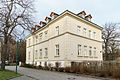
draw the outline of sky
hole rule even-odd
[[[72,11],[73,12],[77,14],[78,13],[84,10],[87,14],[91,14],[93,18],[92,17],[92,22],[93,22],[101,26],[105,24],[106,23],[112,22],[119,23],[120,21],[120,0],[35,0],[34,6],[36,11],[35,16],[35,22],[38,23],[41,21],[44,21],[45,17],[50,15],[51,12],[55,12],[59,14],[66,10]]]

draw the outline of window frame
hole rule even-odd
[[[92,48],[93,47],[89,46],[89,55],[91,58],[92,54]]]
[[[35,59],[38,59],[38,50],[35,50]]]
[[[45,48],[45,57],[48,57],[48,48]]]
[[[83,28],[83,36],[85,36],[86,38],[87,32],[87,28]]]
[[[59,35],[59,26],[57,26],[56,29],[56,34]]]
[[[39,52],[39,59],[42,58],[42,49],[40,49]]]
[[[56,56],[59,56],[60,54],[59,48],[59,44],[56,44],[55,47],[56,52]]]
[[[78,45],[78,54],[76,55],[81,56],[82,50],[81,48],[83,47],[79,44]]]

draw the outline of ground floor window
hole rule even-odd
[[[30,52],[28,52],[28,60],[30,60]]]
[[[78,55],[81,55],[81,46],[82,45],[78,44]]]
[[[59,44],[55,45],[56,49],[56,55],[59,56]]]
[[[89,50],[89,56],[92,56],[92,47],[90,45]]]

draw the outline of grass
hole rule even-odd
[[[4,70],[0,70],[0,80],[9,80],[9,79],[21,76],[20,74],[16,74],[16,73],[12,71],[6,70],[2,71]]]

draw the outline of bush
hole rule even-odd
[[[35,66],[30,64],[25,64],[23,65],[22,66],[22,67],[33,68],[35,68]]]
[[[64,68],[58,68],[59,73],[60,72],[63,72],[64,70]]]
[[[48,70],[49,70],[49,67],[47,66],[46,66],[41,69]]]
[[[115,66],[112,70],[112,76],[117,79],[120,79],[120,68],[116,67]]]
[[[65,67],[64,70],[64,72],[70,72],[71,68],[69,67]]]
[[[39,69],[43,69],[43,68],[40,64],[39,67],[38,65]]]

